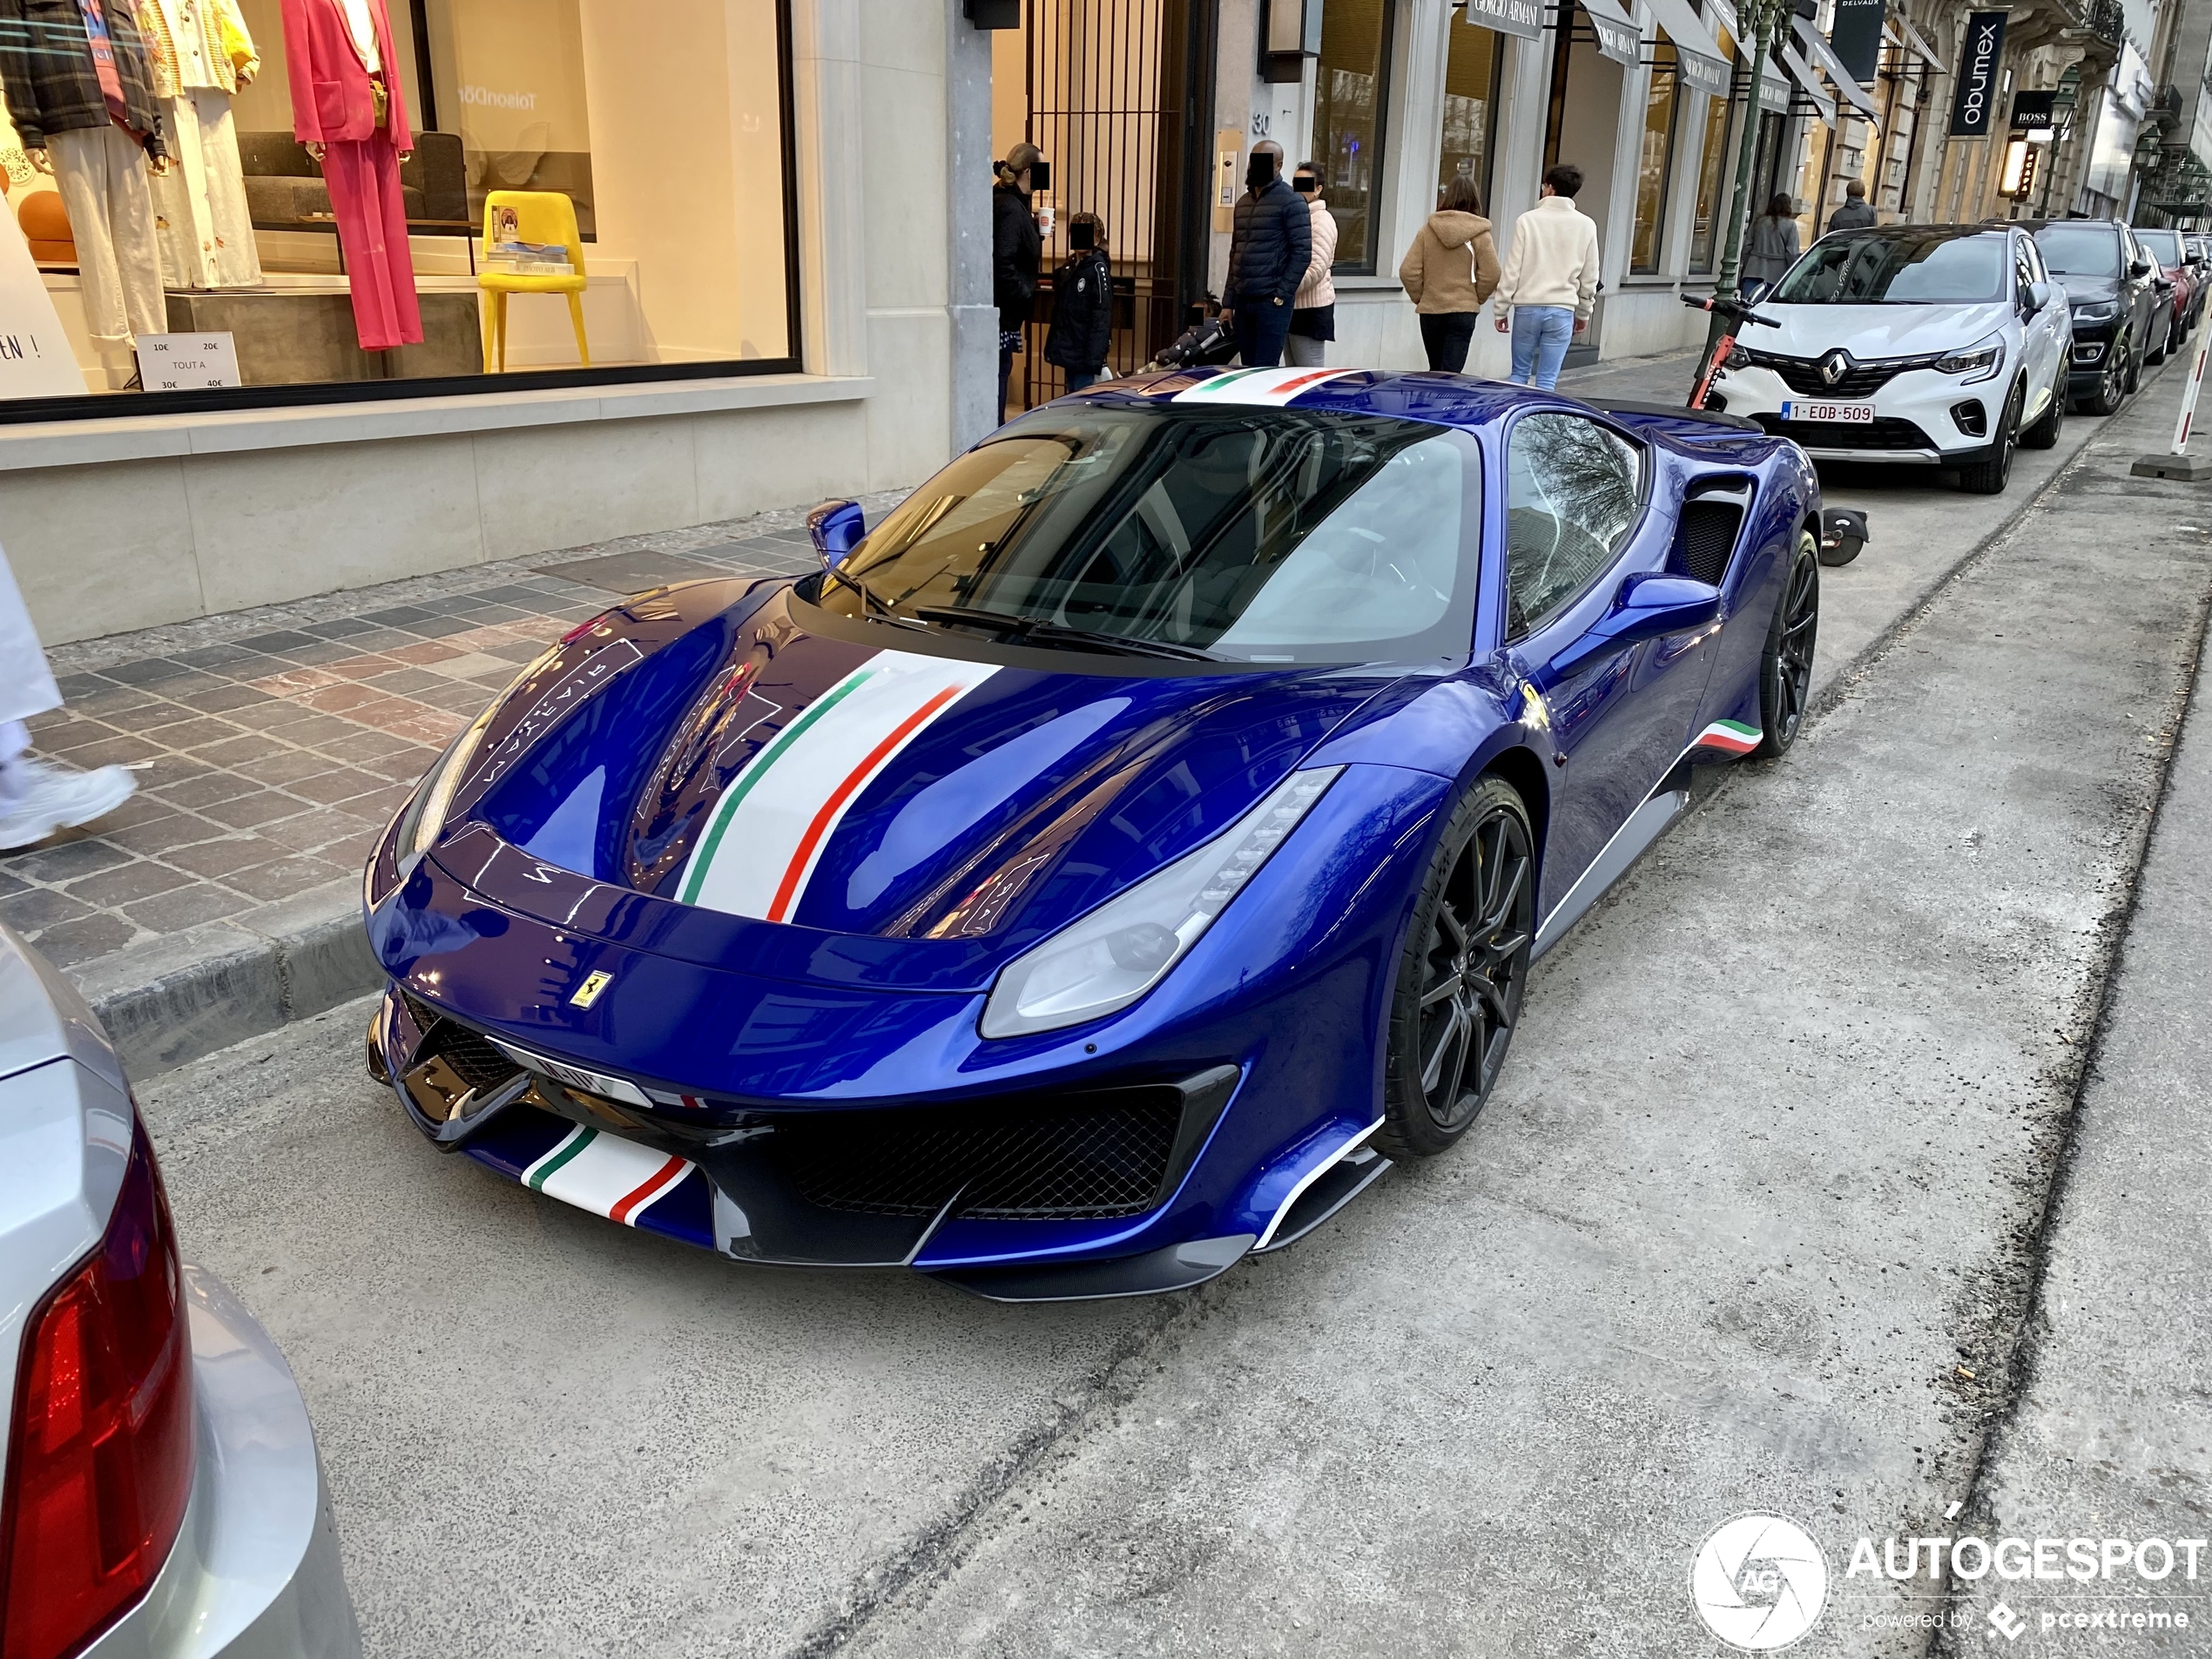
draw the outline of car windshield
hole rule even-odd
[[[2047,269],[2055,276],[2067,275],[2115,278],[2120,274],[2120,239],[2116,233],[2107,226],[2058,224],[2047,226],[2034,233]]]
[[[1957,235],[1940,232],[1831,235],[1816,243],[1786,273],[1773,298],[1778,302],[1795,304],[1895,304],[1976,303],[2003,299],[2006,291],[2006,239],[2000,235]]]
[[[844,616],[872,614],[1042,647],[1258,663],[1401,661],[1465,658],[1472,642],[1480,455],[1466,435],[1396,419],[1259,407],[1049,405],[1013,422],[922,486],[864,540],[843,564],[866,592],[832,575],[813,579],[801,596]]]
[[[2168,269],[2184,261],[2185,256],[2180,246],[2178,233],[2171,230],[2138,229],[2135,233],[2136,238],[2163,266]]]

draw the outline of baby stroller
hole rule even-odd
[[[1176,368],[1197,368],[1225,366],[1237,355],[1238,347],[1233,333],[1211,314],[1211,305],[1194,305],[1190,310],[1186,328],[1171,344],[1164,347],[1138,373],[1148,373]]]

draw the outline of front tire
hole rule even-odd
[[[2124,381],[2124,336],[2107,348],[2100,371],[2095,395],[2082,401],[2081,411],[2094,415],[2108,416],[2118,412],[2126,398]]]
[[[2064,380],[2066,371],[2062,364],[2053,394],[2043,415],[2027,430],[2021,434],[2020,442],[2023,447],[2041,450],[2056,447],[2061,435],[2065,414],[2066,399]]]
[[[1535,930],[1535,869],[1528,815],[1518,792],[1492,775],[1480,780],[1451,813],[1413,907],[1393,992],[1384,1086],[1384,1123],[1374,1137],[1378,1149],[1394,1159],[1433,1157],[1455,1145],[1482,1110],[1499,1076],[1521,1012]]]
[[[2009,394],[2001,415],[1996,440],[1981,459],[1959,469],[1959,486],[1969,494],[1995,495],[2002,493],[2008,482],[2013,457],[2020,439],[2019,422],[2025,391],[2017,383]]]
[[[1762,653],[1760,686],[1762,738],[1754,758],[1768,759],[1778,758],[1792,745],[1800,731],[1810,695],[1811,670],[1816,646],[1820,601],[1817,543],[1811,530],[1800,531]]]

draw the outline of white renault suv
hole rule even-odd
[[[1954,468],[1965,489],[1995,495],[2006,486],[2016,443],[2044,448],[2055,444],[2064,416],[2071,338],[2070,311],[2061,290],[2050,280],[2031,235],[2012,226],[1886,226],[1834,233],[1815,242],[1756,305],[1778,328],[1746,325],[1716,389],[1725,409],[1797,441],[1814,459]]]

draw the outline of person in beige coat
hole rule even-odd
[[[1512,381],[1552,391],[1574,334],[1583,333],[1592,314],[1599,282],[1600,253],[1595,223],[1574,206],[1584,179],[1581,169],[1563,163],[1545,172],[1537,205],[1515,220],[1499,293],[1498,330],[1512,334]]]
[[[1402,286],[1415,305],[1429,367],[1433,371],[1463,373],[1479,312],[1500,283],[1501,269],[1489,219],[1481,216],[1480,192],[1470,177],[1459,173],[1446,186],[1441,205],[1415,236],[1397,273]]]
[[[1311,212],[1312,254],[1307,273],[1297,293],[1285,347],[1286,361],[1293,367],[1325,367],[1327,343],[1333,340],[1333,310],[1335,293],[1332,275],[1339,231],[1320,193],[1319,172],[1315,162],[1300,163],[1291,180],[1293,187],[1305,200]]]

